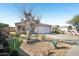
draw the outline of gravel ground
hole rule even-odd
[[[49,35],[46,35],[48,39],[45,39],[48,41],[41,41],[43,40],[38,41],[28,44],[24,43],[26,42],[26,39],[25,42],[24,41],[21,47],[22,50],[26,53],[32,56],[64,56],[67,52],[72,46],[72,43],[75,42],[77,42],[75,43],[79,45],[79,36],[70,35],[62,34],[55,34],[57,35],[51,34],[47,34]],[[58,47],[60,48],[56,49],[54,48],[50,41],[50,40],[54,40],[53,39],[62,41],[66,41],[64,42],[59,42]],[[70,43],[71,43],[71,44],[70,45]]]
[[[26,44],[24,41],[22,45],[21,44],[21,49],[26,53],[32,56],[64,56],[68,50],[71,46],[71,45],[66,43],[60,42],[58,43],[58,47],[60,48],[56,49],[54,48],[51,42],[37,42],[30,44]]]

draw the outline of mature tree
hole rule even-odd
[[[60,28],[59,30],[60,26],[59,25],[55,25],[54,27],[53,25],[53,32],[57,33],[58,35],[60,32]]]
[[[1,32],[7,29],[8,28],[5,28],[10,26],[8,24],[0,23],[0,30]]]
[[[58,30],[60,26],[59,25],[55,25],[53,28],[54,31],[57,31]]]
[[[70,23],[72,25],[76,27],[77,31],[79,31],[79,15],[77,15],[74,17],[69,21],[66,23]]]
[[[8,24],[0,23],[0,28],[8,27],[9,25]]]
[[[72,26],[68,26],[68,31],[72,30]]]
[[[38,25],[40,23],[39,19],[40,21],[40,18],[38,18],[34,16],[33,16],[31,11],[26,12],[25,10],[24,12],[24,18],[25,16],[24,20],[25,18],[24,22],[26,25],[26,30],[28,41],[30,39],[31,33],[34,33],[35,29]]]

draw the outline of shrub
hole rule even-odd
[[[42,40],[46,39],[46,36],[44,35],[42,35]]]
[[[58,42],[54,40],[51,41],[54,47],[57,48],[57,46]]]
[[[8,51],[9,44],[7,39],[5,39],[9,37],[4,33],[0,32],[0,53],[3,53]]]
[[[67,30],[70,31],[72,30],[72,26],[68,26]]]
[[[54,33],[60,34],[64,34],[64,31],[57,29],[59,30],[54,31]]]
[[[4,35],[1,31],[0,34],[0,44],[3,44],[7,37],[5,33]]]
[[[18,37],[12,37],[9,41],[9,43],[10,55],[16,55],[14,56],[18,55],[18,50],[19,50],[23,40]]]

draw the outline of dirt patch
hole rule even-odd
[[[58,45],[58,49],[55,49],[52,44],[51,42],[36,42],[38,43],[29,44],[23,43],[21,47],[22,50],[27,53],[33,56],[64,56],[68,50],[71,46],[71,45],[63,42],[59,42]]]

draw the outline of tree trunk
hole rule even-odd
[[[30,40],[30,31],[27,31],[27,40]]]

